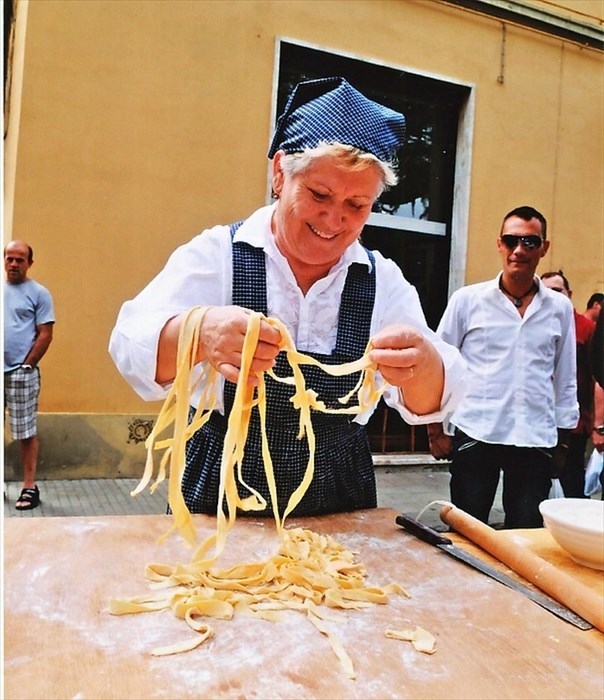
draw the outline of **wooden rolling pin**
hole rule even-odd
[[[515,572],[588,621],[598,629],[604,633],[604,601],[596,592],[535,554],[520,547],[485,524],[452,504],[447,504],[441,508],[440,517],[442,521],[506,565]]]

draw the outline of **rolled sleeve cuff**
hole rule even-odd
[[[416,425],[432,423],[448,423],[453,412],[465,394],[466,386],[465,380],[466,368],[466,363],[454,348],[450,348],[451,352],[447,352],[444,356],[441,350],[445,367],[445,379],[440,409],[432,413],[419,415],[409,410],[401,399],[401,392],[395,387],[389,387],[384,393],[384,397],[388,405],[397,410],[403,419],[410,425]]]
[[[556,417],[556,426],[560,429],[572,429],[576,428],[580,417],[578,402],[574,407],[570,408],[566,407],[556,407],[555,413]]]
[[[120,373],[143,400],[150,401],[164,400],[171,386],[158,384],[155,379],[157,360],[157,348],[161,331],[168,320],[174,316],[174,312],[167,314],[163,312],[131,320],[128,336],[124,335],[118,325],[114,330],[111,336],[109,346],[109,352]]]

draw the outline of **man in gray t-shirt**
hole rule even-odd
[[[23,488],[15,506],[19,510],[26,510],[38,507],[40,500],[39,492],[36,482],[36,475],[39,447],[37,432],[37,417],[40,386],[40,373],[38,365],[52,341],[55,318],[52,297],[46,288],[34,280],[28,278],[28,272],[33,263],[33,252],[30,246],[22,241],[11,241],[4,249],[4,262],[6,277],[4,289],[4,396],[5,408],[8,412],[12,438],[19,441],[23,466]]]

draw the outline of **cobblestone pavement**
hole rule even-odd
[[[157,514],[165,513],[166,505],[167,483],[162,483],[152,495],[148,489],[133,497],[129,494],[139,482],[135,479],[79,479],[75,480],[47,480],[38,482],[41,499],[40,507],[29,511],[17,511],[14,506],[21,490],[21,482],[6,482],[4,486],[4,517],[48,517],[67,516]],[[378,488],[378,506],[391,508],[415,516],[433,501],[449,499],[449,475],[446,466],[376,466],[376,476]],[[421,517],[422,522],[439,530],[446,529],[438,517],[438,506],[431,506]],[[491,515],[491,524],[496,527],[504,520],[499,493]]]

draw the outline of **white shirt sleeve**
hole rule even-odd
[[[562,324],[563,330],[556,351],[553,380],[555,407],[555,418],[557,427],[563,429],[574,429],[577,425],[579,418],[579,411],[577,397],[576,350],[576,331],[572,305],[568,303],[564,316],[566,322]]]

